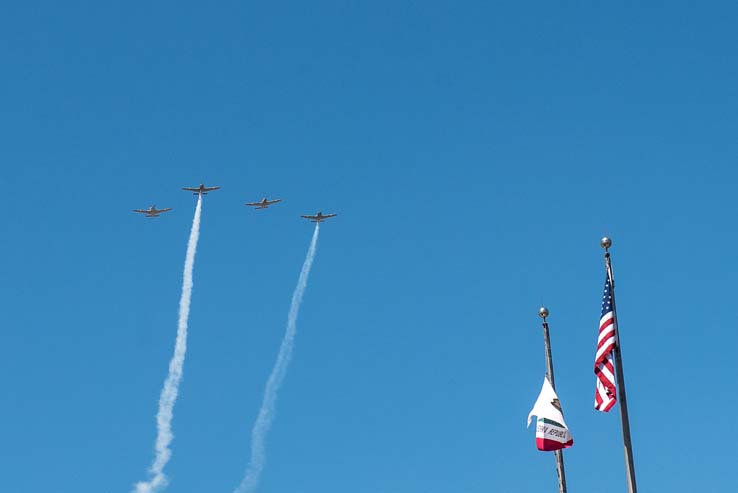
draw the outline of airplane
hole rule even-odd
[[[265,197],[260,201],[259,202],[247,203],[244,205],[254,207],[257,209],[264,209],[270,206],[270,205],[278,203],[282,201],[282,199],[269,200]]]
[[[303,215],[300,217],[310,220],[310,221],[315,223],[319,223],[325,220],[336,216],[338,214],[329,214],[323,215],[322,212],[318,212],[317,214],[313,216],[307,215]]]
[[[195,195],[207,195],[208,192],[212,191],[217,190],[221,187],[218,186],[214,187],[206,187],[201,183],[198,188],[188,187],[184,187],[183,190],[188,191],[194,192]]]
[[[142,210],[139,209],[133,210],[133,212],[145,214],[147,218],[148,217],[157,217],[161,214],[172,210],[172,208],[158,209],[153,205],[148,209]]]

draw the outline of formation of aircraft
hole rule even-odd
[[[168,212],[172,210],[172,208],[156,209],[155,205],[151,205],[148,209],[137,209],[132,211],[134,212],[143,214],[147,217],[159,217],[160,214]]]
[[[135,209],[133,212],[144,214],[147,217],[159,217],[160,214],[168,212],[173,208],[158,209],[153,205],[146,209]],[[196,195],[206,195],[210,192],[220,189],[220,186],[208,187],[201,183],[198,187],[182,187],[183,190],[192,192]],[[260,209],[265,209],[274,204],[281,202],[283,199],[277,199],[269,200],[265,196],[261,201],[247,203],[244,205]],[[301,217],[309,220],[314,223],[320,223],[328,219],[336,216],[337,214],[324,214],[320,211],[313,215],[302,215]]]
[[[300,217],[310,220],[310,221],[315,223],[319,223],[325,220],[336,216],[338,214],[329,214],[323,215],[320,211],[315,215],[303,215]]]
[[[208,192],[217,190],[221,187],[218,186],[214,187],[207,187],[203,184],[201,183],[198,188],[188,187],[184,187],[183,190],[188,191],[190,191],[197,195],[207,195]]]
[[[282,201],[282,199],[267,200],[266,196],[261,201],[257,202],[247,203],[245,204],[246,206],[255,207],[255,209],[263,209],[267,208],[271,205],[278,203]]]

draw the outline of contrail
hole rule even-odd
[[[251,451],[251,457],[241,484],[235,489],[235,493],[252,493],[256,490],[265,462],[265,439],[274,417],[275,407],[278,392],[283,382],[291,359],[296,331],[296,323],[301,303],[315,254],[319,230],[319,223],[317,223],[314,232],[311,243],[294,292],[288,316],[285,335],[282,341],[275,365],[268,379],[261,407],[252,430]]]
[[[174,405],[178,395],[178,391],[182,375],[187,343],[188,320],[193,282],[192,276],[196,250],[198,241],[202,203],[201,194],[198,198],[188,242],[184,267],[182,291],[180,300],[178,326],[174,353],[169,365],[169,371],[160,395],[157,417],[157,436],[155,446],[155,458],[149,469],[150,480],[143,482],[136,483],[134,492],[139,493],[151,493],[159,491],[167,485],[168,480],[163,471],[171,456],[171,451],[169,447],[173,438],[171,427]]]

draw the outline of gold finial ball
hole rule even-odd
[[[612,240],[608,237],[603,237],[601,240],[601,247],[606,249],[610,248],[612,244]]]
[[[546,307],[542,306],[541,308],[540,306],[538,313],[541,318],[545,318],[549,316],[549,311]]]

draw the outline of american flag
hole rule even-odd
[[[611,284],[606,276],[603,298],[597,349],[594,368],[594,372],[596,376],[595,409],[600,411],[607,412],[616,404],[616,391],[613,361],[613,353],[616,343]]]

